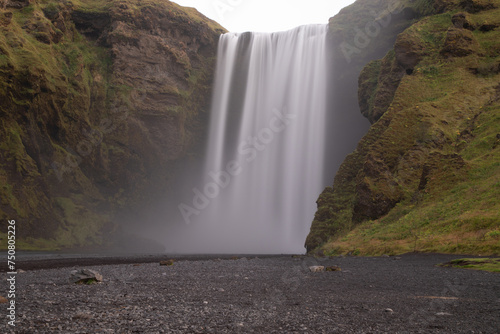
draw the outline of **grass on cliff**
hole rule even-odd
[[[450,267],[468,269],[477,270],[500,273],[500,258],[466,258],[462,259],[459,259],[446,263],[439,265],[442,267]]]
[[[478,53],[467,57],[447,59],[438,55],[444,44],[447,30],[451,22],[451,15],[446,13],[424,19],[404,32],[419,37],[425,43],[427,54],[415,69],[414,74],[404,77],[390,107],[381,120],[390,119],[390,126],[377,140],[372,149],[378,149],[388,165],[393,166],[396,179],[405,193],[404,200],[382,218],[361,223],[352,230],[340,233],[323,246],[323,251],[329,255],[350,253],[362,255],[398,254],[410,252],[430,252],[493,255],[500,254],[500,126],[500,77],[494,66],[500,59],[499,29],[488,32],[473,32],[480,46]],[[417,191],[422,173],[415,163],[407,164],[409,158],[401,155],[401,146],[409,149],[416,158],[434,154],[442,160],[426,161],[433,164],[425,188]],[[485,11],[473,16],[474,22],[499,22],[498,11]],[[378,128],[375,124],[371,132]]]
[[[494,255],[500,253],[500,180],[500,141],[497,136],[500,132],[500,107],[498,103],[487,107],[480,107],[481,112],[474,119],[464,114],[463,124],[457,124],[457,132],[448,130],[448,136],[455,138],[449,149],[451,155],[459,150],[466,163],[466,168],[458,170],[444,168],[433,175],[426,190],[400,203],[385,217],[363,223],[348,233],[331,241],[325,248],[328,254],[354,252],[365,255],[398,254],[409,252],[431,252]],[[468,129],[473,126],[472,139],[461,136],[461,129]],[[437,115],[437,122],[448,118]]]

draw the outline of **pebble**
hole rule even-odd
[[[468,286],[468,290],[460,290],[460,298],[475,297],[467,303],[460,303],[453,307],[453,313],[461,322],[448,322],[445,327],[451,332],[473,332],[494,333],[499,321],[495,318],[499,296],[492,287],[500,286],[500,276],[470,271],[449,271],[435,267],[434,263],[447,262],[428,256],[416,256],[402,262],[378,261],[362,258],[342,258],[319,260],[308,258],[298,261],[289,256],[282,257],[241,260],[176,261],[174,266],[167,268],[158,266],[160,260],[137,267],[130,265],[110,265],[85,268],[101,273],[106,279],[103,283],[94,285],[77,285],[68,283],[68,268],[31,270],[17,277],[16,312],[16,333],[64,334],[69,333],[222,333],[405,333],[420,333],[422,328],[429,328],[429,317],[421,317],[418,312],[424,307],[433,307],[432,301],[407,297],[413,295],[432,295],[446,287],[446,282],[462,282]],[[307,269],[315,264],[338,265],[351,271],[348,276],[341,274],[310,274]],[[8,292],[7,281],[1,280],[0,291]],[[376,312],[387,312],[386,321],[376,316]],[[447,318],[434,317],[437,326]],[[0,333],[11,333],[4,327],[0,327]],[[412,323],[407,321],[413,313]]]

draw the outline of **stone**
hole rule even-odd
[[[327,268],[326,266],[326,271],[330,272],[335,271],[342,271],[342,269],[338,266],[328,266]]]
[[[87,269],[82,269],[80,270],[73,270],[69,279],[70,283],[83,284],[90,284],[100,282],[104,281],[102,275],[97,272],[93,270]]]
[[[436,313],[436,316],[452,316],[452,314],[444,312],[440,312]]]
[[[172,266],[174,264],[174,260],[168,260],[166,261],[162,261],[160,262],[160,266]]]
[[[384,310],[384,312],[389,313],[394,313],[394,311],[390,308],[388,308]]]
[[[0,296],[0,304],[3,304],[8,303],[8,299],[4,298],[6,297]]]
[[[311,272],[323,272],[325,271],[325,267],[323,266],[310,266],[309,269]]]

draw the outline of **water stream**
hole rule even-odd
[[[303,245],[316,210],[315,200],[324,188],[323,171],[324,166],[325,122],[327,92],[326,25],[310,25],[279,33],[227,33],[220,38],[206,160],[202,180],[197,188],[193,189],[193,199],[179,206],[186,224],[192,225],[190,236],[198,240],[189,243],[192,252],[235,253],[301,253],[305,251]]]

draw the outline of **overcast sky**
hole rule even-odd
[[[339,10],[354,2],[354,0],[244,0],[172,0],[183,6],[194,7],[206,16],[218,22],[227,29],[232,32],[243,32],[247,31],[262,32],[270,32],[288,30],[301,25],[318,23],[323,24],[328,23],[328,19],[338,13]]]

